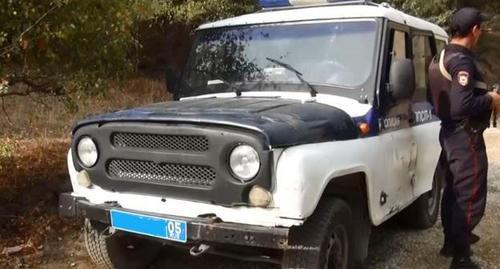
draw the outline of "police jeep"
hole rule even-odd
[[[261,0],[263,9],[256,13],[205,24],[198,28],[189,60],[178,84],[169,79],[175,101],[93,117],[76,123],[68,163],[73,192],[60,196],[60,211],[63,216],[84,218],[84,236],[89,255],[96,264],[109,268],[144,268],[165,244],[183,248],[194,256],[210,253],[246,260],[281,264],[282,268],[356,268],[366,259],[371,229],[396,216],[419,228],[430,228],[437,219],[441,187],[434,174],[439,154],[438,135],[439,123],[427,98],[427,67],[433,56],[446,44],[447,34],[440,27],[396,10],[385,4],[377,4],[367,1],[294,0]]]

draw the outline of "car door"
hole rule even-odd
[[[412,128],[413,114],[411,110],[411,100],[395,100],[390,93],[389,72],[392,63],[399,59],[406,59],[411,58],[411,47],[409,30],[402,27],[393,26],[389,29],[388,40],[388,44],[386,52],[386,63],[385,74],[382,76],[384,85],[381,89],[379,97],[380,102],[379,121],[380,139],[385,148],[384,158],[386,174],[386,180],[384,188],[387,198],[386,204],[383,209],[389,214],[397,212],[410,203],[413,199],[413,190],[412,185],[415,175],[415,171],[417,151],[417,145]]]
[[[422,31],[412,30],[412,55],[415,68],[416,89],[412,101],[412,111],[414,115],[411,125],[417,146],[417,152],[415,176],[412,183],[414,197],[418,197],[422,194],[430,190],[432,186],[432,182],[436,165],[440,152],[439,140],[438,138],[440,126],[439,119],[433,114],[433,107],[428,97],[429,88],[428,67],[432,59],[437,52],[437,43],[432,33]]]

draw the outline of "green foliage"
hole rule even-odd
[[[449,20],[454,12],[460,8],[468,6],[475,7],[483,11],[494,14],[500,13],[500,1],[482,0],[429,0],[425,1],[417,0],[389,0],[388,2],[393,6],[415,16],[427,19],[440,25],[446,28],[449,26]],[[491,21],[486,23],[482,28],[487,30],[481,39],[478,47],[476,50],[482,69],[485,73],[486,80],[491,82],[500,80],[500,66],[498,62],[500,55],[497,48],[500,41],[500,37],[497,32],[500,32],[500,15]]]
[[[420,0],[390,0],[386,1],[374,1],[377,2],[389,2],[392,6],[402,10],[407,13],[415,16],[427,19],[442,26],[447,26],[450,18],[453,13],[460,8],[470,6],[478,8],[487,12],[497,13],[500,12],[500,1],[482,0],[428,0],[424,1]]]
[[[447,23],[449,18],[455,10],[454,5],[455,0],[429,0],[425,1],[417,0],[390,0],[388,1],[375,1],[378,2],[388,2],[392,6],[414,16],[427,19],[444,27]]]
[[[98,90],[106,86],[110,79],[120,81],[136,68],[138,60],[140,28],[145,22],[151,25],[166,25],[173,22],[188,25],[187,29],[191,29],[202,23],[258,10],[257,0],[77,0],[2,0],[0,4],[0,76],[0,97],[8,95],[13,84],[20,83],[39,92],[62,94],[69,88],[73,89]],[[390,4],[416,16],[426,18],[444,26],[453,11],[465,4],[475,6],[491,12],[500,12],[500,1],[478,0],[467,1],[463,0],[389,0]],[[1,79],[8,79],[8,85]]]
[[[171,20],[191,25],[196,25],[204,22],[216,20],[236,15],[253,12],[258,9],[257,0],[173,0],[144,0],[146,4],[143,6],[148,6],[151,16],[156,19],[167,20]]]
[[[0,140],[0,160],[10,158],[12,154],[12,147],[13,146],[9,145],[8,140],[3,140],[5,141]]]
[[[39,78],[56,78],[62,82],[72,80],[87,82],[86,86],[95,85],[95,80],[102,78],[119,77],[132,68],[132,64],[127,56],[130,47],[134,45],[134,22],[141,17],[132,6],[136,3],[131,0],[109,0],[105,1],[95,0],[32,0],[28,1],[4,0],[0,5],[0,61],[2,68],[0,68],[0,77],[3,76],[22,73],[26,79]]]
[[[140,46],[137,41],[140,34],[138,30],[141,22],[148,21],[152,24],[161,24],[175,22],[186,24],[193,28],[200,23],[256,10],[256,1],[252,0],[234,1],[230,0],[88,0],[3,0],[0,4],[0,73],[0,79],[6,78],[10,85],[20,83],[30,87],[33,91],[62,94],[61,88],[102,89],[108,79],[120,80],[136,67],[137,57],[134,53]],[[0,97],[5,96],[7,87],[2,87]]]

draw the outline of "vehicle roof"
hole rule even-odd
[[[448,38],[447,33],[439,26],[419,18],[414,17],[404,13],[387,5],[379,5],[375,4],[363,5],[358,4],[344,5],[334,5],[305,6],[300,7],[265,10],[259,12],[231,18],[226,19],[201,25],[198,29],[204,29],[235,26],[239,26],[260,24],[273,23],[281,23],[301,21],[316,20],[341,19],[364,18],[386,18],[397,23],[404,24],[419,29],[433,32],[437,36],[443,38]]]

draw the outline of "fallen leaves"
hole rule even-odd
[[[21,189],[32,186],[40,182],[51,182],[67,175],[66,156],[70,143],[69,139],[49,139],[45,138],[16,140],[7,138],[5,139],[0,139],[0,193],[5,190]]]
[[[0,259],[9,259],[9,257],[42,256],[46,249],[45,245],[48,239],[60,237],[69,230],[71,225],[60,219],[57,213],[57,207],[58,195],[67,179],[66,155],[70,142],[66,139],[54,139],[40,138],[19,140],[4,138],[0,140]]]

